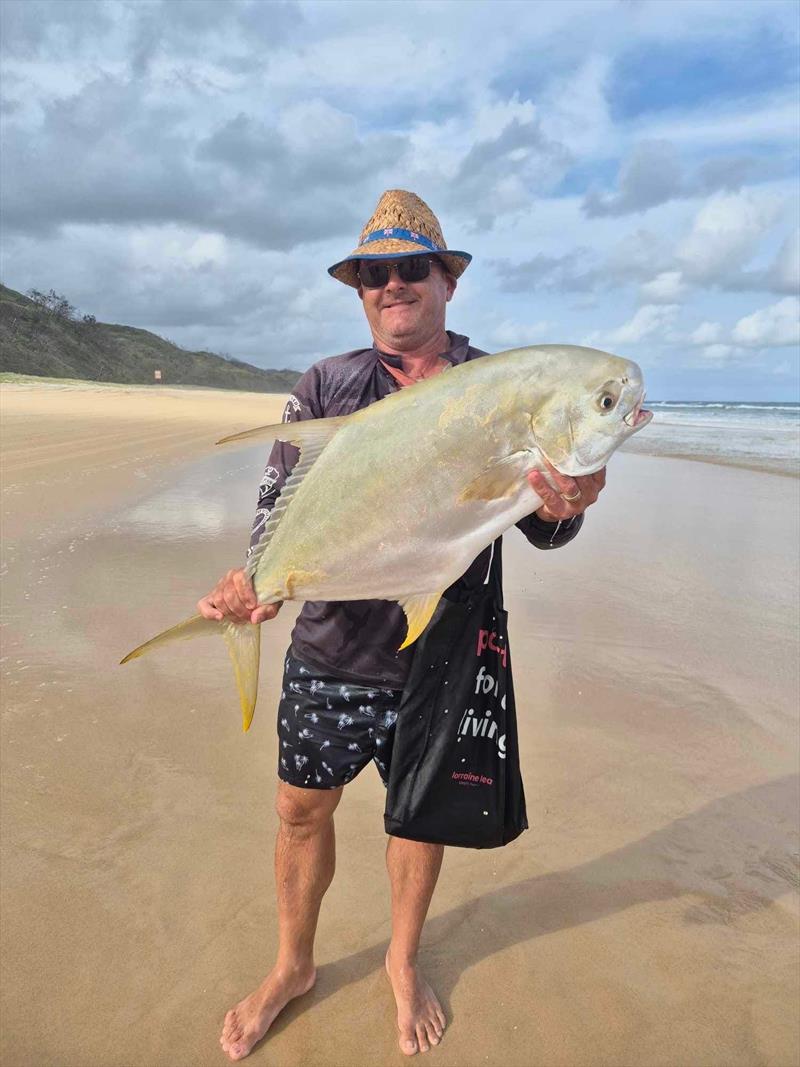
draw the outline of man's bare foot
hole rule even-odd
[[[247,1056],[255,1044],[264,1036],[276,1017],[289,1001],[309,991],[315,983],[316,972],[315,968],[293,971],[287,971],[276,966],[254,992],[240,1002],[226,1014],[220,1044],[231,1060],[237,1061]]]
[[[394,993],[398,1010],[397,1023],[400,1035],[399,1042],[401,1051],[407,1055],[428,1051],[431,1045],[439,1045],[446,1023],[445,1015],[437,998],[432,989],[419,973],[415,965],[407,963],[393,963],[390,949],[386,956],[386,968]]]

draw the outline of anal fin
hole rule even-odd
[[[420,594],[398,600],[406,615],[408,628],[406,638],[398,651],[410,646],[421,634],[429,622],[442,595],[442,590],[429,594]]]
[[[256,704],[259,674],[260,648],[260,626],[247,623],[225,622],[222,628],[224,640],[233,665],[242,715],[243,731],[247,732],[251,724]]]

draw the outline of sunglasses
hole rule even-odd
[[[364,288],[372,289],[381,288],[388,284],[392,269],[396,270],[399,277],[404,283],[414,283],[424,281],[430,274],[432,257],[425,255],[414,255],[391,262],[376,260],[360,260],[358,264],[358,277],[361,284]]]

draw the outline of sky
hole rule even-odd
[[[798,400],[800,201],[798,181],[798,3],[779,0],[645,0],[293,2],[257,0],[0,0],[2,43],[2,282],[21,291],[54,289],[100,320],[144,327],[187,348],[211,350],[265,367],[304,369],[322,357],[371,344],[357,292],[327,276],[327,267],[350,253],[384,189],[405,188],[417,192],[439,216],[447,243],[474,256],[448,309],[448,326],[490,352],[536,343],[582,343],[634,359],[643,367],[650,399]]]

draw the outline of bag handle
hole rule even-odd
[[[503,588],[502,565],[502,535],[492,543],[489,563],[486,576],[483,583],[484,587],[491,583],[499,607],[503,610]]]

